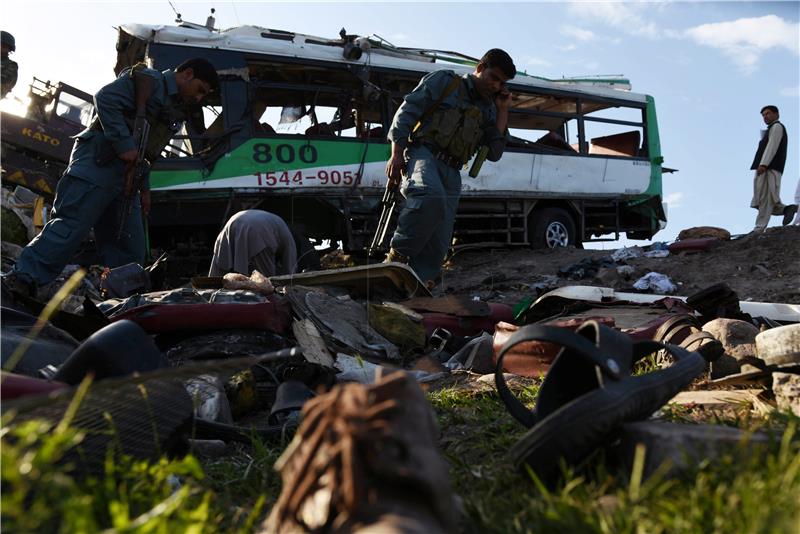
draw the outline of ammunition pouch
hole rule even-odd
[[[470,159],[475,152],[483,136],[483,113],[477,106],[470,104],[467,99],[462,85],[459,89],[460,100],[457,107],[439,108],[432,113],[430,120],[424,127],[419,139],[422,143],[427,145],[431,144],[453,161],[459,161],[462,165]]]

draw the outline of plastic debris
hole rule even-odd
[[[651,291],[658,294],[672,294],[677,290],[677,286],[672,281],[669,277],[663,274],[655,272],[650,272],[642,277],[634,283],[634,288],[641,291]]]
[[[631,247],[625,247],[621,249],[616,250],[610,257],[615,261],[620,261],[640,257],[644,255],[644,251],[641,247],[637,246]]]

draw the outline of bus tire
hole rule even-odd
[[[538,211],[534,211],[532,215],[532,232],[529,237],[532,248],[554,248],[570,246],[575,246],[577,241],[575,224],[569,213],[565,209],[554,207],[550,207]]]

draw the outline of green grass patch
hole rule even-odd
[[[763,418],[742,415],[711,422],[772,431],[778,440],[756,452],[743,450],[705,460],[679,478],[667,478],[663,472],[643,480],[641,471],[608,473],[598,454],[582,472],[567,472],[564,481],[554,489],[545,489],[530,473],[514,470],[507,451],[527,431],[510,416],[493,390],[472,390],[457,386],[428,393],[442,429],[441,447],[451,466],[451,484],[462,499],[464,512],[463,532],[650,532],[795,532],[800,524],[800,442],[797,431],[800,419],[785,413]],[[33,421],[15,425],[5,417],[2,430],[2,530],[9,532],[93,532],[109,529],[120,532],[254,532],[280,493],[280,478],[272,466],[286,444],[268,445],[254,439],[251,445],[230,447],[232,453],[216,460],[202,462],[194,457],[145,461],[109,456],[103,476],[76,479],[65,474],[61,461],[65,452],[83,438],[80,432],[68,426]],[[539,387],[534,384],[517,391],[517,395],[528,407],[534,404]],[[676,410],[672,420],[692,421],[690,416]]]
[[[429,394],[430,399],[436,409],[443,432],[442,447],[451,465],[451,478],[454,489],[462,497],[467,518],[463,529],[468,532],[648,532],[794,532],[800,525],[800,444],[796,431],[800,419],[787,414],[777,414],[754,426],[749,418],[737,420],[742,426],[774,430],[783,439],[755,454],[745,449],[707,460],[679,478],[666,478],[663,471],[646,480],[628,473],[609,473],[602,464],[602,454],[598,454],[582,473],[567,472],[562,483],[552,490],[544,489],[531,474],[515,471],[507,454],[511,446],[526,430],[510,416],[494,392],[476,394],[452,388]],[[536,387],[516,393],[527,404],[532,407]]]

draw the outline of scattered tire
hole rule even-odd
[[[532,248],[554,248],[570,246],[575,246],[577,241],[575,224],[569,213],[565,209],[554,207],[550,207],[539,210],[533,212],[531,218],[532,223],[531,225],[532,231],[529,236]]]
[[[800,353],[800,324],[794,324],[770,329],[760,333],[755,338],[758,357],[762,359],[768,365],[775,365],[796,362],[797,358]]]

